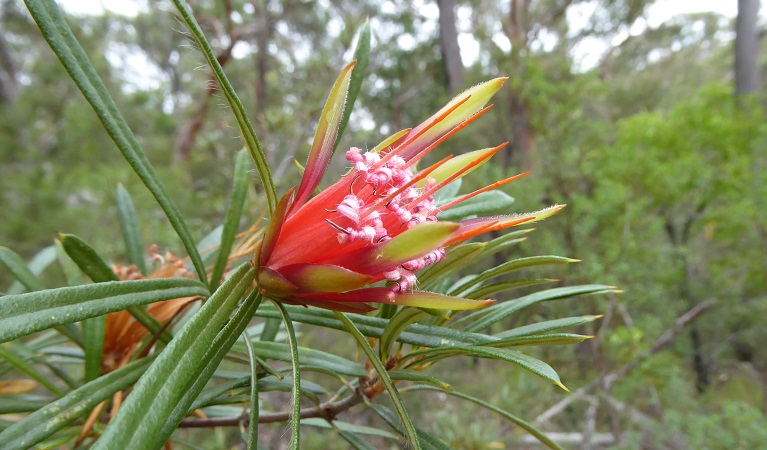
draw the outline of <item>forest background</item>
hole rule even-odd
[[[297,183],[293,160],[304,161],[327,90],[352,51],[354,32],[369,17],[374,37],[371,63],[342,147],[373,145],[394,131],[422,120],[462,89],[496,76],[510,76],[488,116],[450,140],[433,158],[510,141],[498,160],[474,180],[499,179],[529,169],[533,174],[502,189],[516,199],[514,211],[530,211],[556,203],[569,204],[563,212],[537,226],[538,231],[512,254],[561,254],[583,262],[534,273],[559,279],[554,286],[597,282],[621,287],[624,293],[535,306],[519,322],[602,311],[606,316],[584,330],[599,337],[570,348],[555,347],[542,353],[574,392],[568,395],[511,367],[485,366],[486,361],[456,362],[450,375],[492,403],[513,408],[567,445],[621,448],[754,448],[767,440],[767,271],[767,202],[765,97],[760,83],[767,59],[758,45],[764,23],[757,0],[739,0],[737,17],[707,11],[656,18],[664,3],[647,0],[545,0],[401,2],[202,0],[190,2],[252,118],[281,191]],[[114,198],[116,183],[126,186],[138,205],[151,205],[150,196],[127,166],[43,40],[20,1],[1,0],[0,13],[0,242],[30,260],[60,231],[77,233],[114,261],[124,260]],[[70,23],[197,236],[208,234],[224,214],[238,134],[197,53],[164,2],[139,2],[126,14],[103,9],[93,15],[71,10]],[[435,428],[456,448],[486,448],[507,441],[508,425],[477,409],[424,408]],[[183,252],[159,208],[138,208],[143,235],[164,249]],[[255,183],[241,229],[259,218],[264,206]],[[54,280],[64,276],[53,268],[44,275]],[[322,339],[306,328],[303,339]],[[3,287],[11,282],[9,274],[0,272]],[[315,443],[331,438],[317,432]]]

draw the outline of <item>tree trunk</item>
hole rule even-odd
[[[699,394],[704,393],[710,384],[710,372],[709,365],[705,356],[701,336],[696,323],[691,326],[691,338],[693,349],[694,368],[696,375],[696,388]]]
[[[439,35],[443,69],[446,76],[446,82],[449,93],[454,94],[462,87],[464,80],[464,68],[461,58],[455,19],[455,4],[454,0],[436,0],[440,11],[439,18]]]
[[[759,88],[759,78],[758,55],[759,33],[757,26],[758,13],[760,8],[760,0],[738,0],[738,13],[736,23],[735,56],[735,79],[736,95],[758,92]]]
[[[264,111],[267,104],[267,74],[269,70],[269,56],[268,47],[273,35],[275,25],[274,18],[269,10],[266,2],[254,1],[252,3],[256,10],[255,16],[259,19],[255,37],[257,50],[256,59],[256,81],[255,90],[256,106],[259,111]]]
[[[193,148],[197,137],[207,117],[209,100],[218,90],[218,86],[212,74],[206,84],[206,89],[201,95],[194,108],[194,111],[185,124],[179,128],[174,151],[174,162],[185,162],[189,160]],[[217,55],[217,59],[222,68],[231,59],[233,48],[237,41],[232,34],[230,44]]]
[[[686,250],[689,245],[691,229],[694,223],[706,209],[707,201],[702,201],[694,213],[687,218],[680,230],[668,216],[665,221],[665,229],[670,242],[675,249],[675,256],[684,273],[683,277],[679,283],[678,290],[680,298],[690,307],[696,307],[699,303],[693,292],[692,287],[700,282],[700,277],[698,271],[689,261]],[[710,384],[710,365],[705,353],[703,337],[696,323],[692,325],[690,332],[693,356],[693,366],[696,377],[695,385],[698,393],[704,393]]]
[[[503,159],[504,168],[510,167],[514,158],[526,170],[532,169],[535,165],[535,140],[530,122],[527,102],[520,93],[518,87],[511,81],[509,88],[509,114],[512,128],[508,146]],[[508,23],[505,30],[512,46],[510,57],[517,73],[513,75],[512,79],[525,80],[524,70],[525,65],[523,61],[527,54],[528,33],[529,27],[527,9],[530,3],[525,0],[511,0],[509,8]]]
[[[17,70],[5,40],[5,36],[0,33],[0,104],[9,104],[14,101],[18,92],[18,85]]]

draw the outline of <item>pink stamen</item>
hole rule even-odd
[[[468,95],[467,97],[459,101],[453,106],[429,122],[430,123],[413,136],[408,138],[386,154],[378,164],[381,165],[399,153],[406,145],[411,143],[431,129],[437,124],[443,120],[459,107],[470,99],[472,95]]]
[[[370,214],[371,211],[376,210],[383,205],[391,202],[398,196],[416,183],[427,177],[430,174],[438,168],[454,157],[451,155],[436,163],[430,167],[422,171],[412,179],[391,193],[372,204],[361,213],[361,217],[365,217]]]
[[[421,196],[409,204],[418,204],[433,194],[471,169],[484,162],[490,158],[509,143],[507,142],[496,147],[486,154],[479,157],[447,178],[437,185],[430,189],[425,189]]]

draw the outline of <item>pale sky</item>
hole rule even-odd
[[[737,0],[658,0],[649,9],[650,26],[655,26],[676,14],[696,12],[718,12],[732,18],[737,14]],[[84,14],[101,14],[105,10],[124,15],[133,16],[143,9],[147,8],[147,0],[126,1],[122,0],[61,0],[59,1],[69,13]]]
[[[616,36],[612,44],[616,44],[631,34],[640,34],[648,27],[656,27],[672,17],[680,14],[704,12],[716,12],[731,18],[737,15],[737,0],[658,0],[648,8],[645,20],[639,20],[630,28]],[[118,14],[133,16],[150,8],[148,0],[58,0],[67,12],[74,14],[101,14],[106,10]],[[608,43],[597,39],[584,39],[574,50],[573,54],[577,68],[587,70],[595,66],[608,47]],[[476,62],[480,44],[470,33],[459,33],[459,44],[463,61],[467,66]],[[568,18],[573,24],[586,23],[599,5],[598,1],[583,3],[568,11]],[[439,12],[435,3],[428,0],[418,0],[416,6],[428,20],[424,28],[424,32],[433,32],[436,27]],[[109,60],[127,69],[141,67],[141,62],[136,60],[138,54],[132,58],[122,55],[122,63],[113,57]],[[470,18],[464,8],[457,8],[458,29],[470,29]],[[416,44],[412,35],[398,37],[398,43],[404,48],[412,47]],[[493,39],[502,49],[510,45],[505,36],[501,33]],[[385,1],[381,6],[382,11],[392,4]],[[762,8],[760,15],[767,16],[767,8]],[[542,40],[542,46],[547,47],[547,41],[545,35]],[[247,56],[249,50],[245,49],[240,56]]]

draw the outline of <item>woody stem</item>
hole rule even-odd
[[[323,403],[318,407],[301,409],[300,418],[311,418],[320,417],[328,420],[332,420],[339,414],[349,409],[363,401],[363,397],[359,389],[351,395],[335,402],[327,402]],[[247,415],[242,416],[196,419],[183,419],[179,425],[179,428],[201,428],[223,426],[246,426],[250,423]],[[260,415],[258,423],[270,423],[285,422],[291,419],[291,411],[282,411],[274,413]]]

